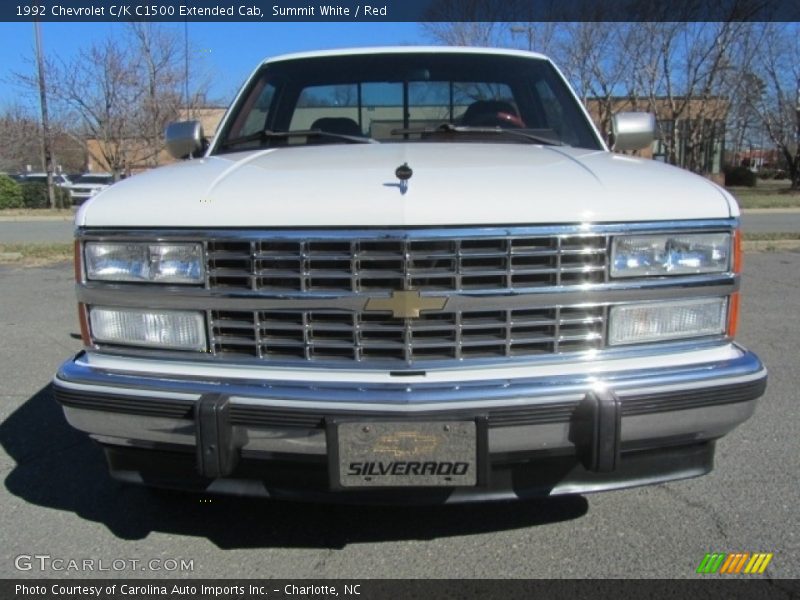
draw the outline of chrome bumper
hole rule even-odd
[[[311,384],[281,381],[206,380],[198,378],[133,375],[94,368],[74,359],[63,364],[54,379],[55,394],[70,424],[106,444],[141,447],[174,446],[190,448],[196,446],[193,406],[205,394],[219,394],[229,398],[231,426],[237,430],[242,455],[277,454],[323,456],[327,453],[324,421],[332,417],[397,419],[408,418],[487,418],[489,431],[488,446],[490,455],[560,451],[575,453],[574,427],[576,410],[588,394],[606,389],[619,398],[621,417],[620,441],[624,450],[697,442],[719,438],[750,417],[766,385],[766,370],[755,355],[741,348],[739,357],[719,362],[677,367],[604,373],[602,377],[574,376],[470,382],[461,384]]]

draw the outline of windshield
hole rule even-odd
[[[462,53],[399,53],[307,58],[282,61],[265,65],[241,96],[226,122],[213,153],[231,152],[264,147],[354,143],[359,141],[398,142],[431,142],[548,143],[598,149],[602,147],[579,105],[553,67],[545,60],[514,56]],[[526,132],[530,135],[497,135],[496,129]]]

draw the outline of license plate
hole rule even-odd
[[[436,487],[475,486],[478,481],[478,458],[477,430],[475,421],[460,421],[438,422],[348,422],[332,423],[334,435],[332,441],[336,451],[332,455],[333,482],[344,488],[367,487]]]

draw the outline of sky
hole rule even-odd
[[[189,47],[197,68],[210,74],[212,78],[209,97],[227,104],[250,73],[264,58],[290,52],[358,46],[401,45],[430,43],[420,25],[416,23],[271,23],[267,24],[214,22],[210,23],[194,22],[188,24]],[[0,27],[0,109],[17,101],[38,107],[36,99],[13,83],[13,73],[34,73],[34,41],[33,24],[1,22]],[[48,56],[70,57],[93,42],[121,32],[125,24],[113,23],[60,23],[46,22],[41,24],[43,51]],[[182,38],[185,24],[164,23],[165,28],[174,28]]]

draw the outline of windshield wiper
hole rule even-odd
[[[445,123],[435,128],[403,128],[390,130],[391,135],[420,134],[424,135],[439,134],[475,134],[508,135],[526,139],[532,142],[559,146],[564,145],[562,141],[557,139],[534,133],[535,130],[513,129],[494,127],[460,126],[449,123]]]
[[[336,133],[318,129],[309,129],[307,130],[279,131],[267,130],[260,131],[255,133],[227,140],[222,144],[222,148],[249,142],[271,139],[283,139],[291,137],[329,137],[343,140],[354,143],[380,143],[372,138]]]

